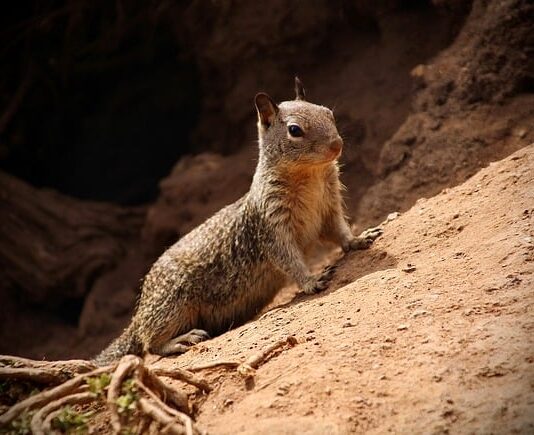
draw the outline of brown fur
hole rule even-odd
[[[211,335],[219,334],[250,319],[271,301],[277,292],[288,280],[293,280],[305,293],[314,293],[326,287],[331,271],[313,277],[306,264],[306,253],[321,238],[341,245],[345,251],[367,247],[379,233],[374,233],[366,237],[354,237],[345,219],[337,160],[342,144],[330,109],[303,101],[304,90],[298,82],[299,100],[284,102],[277,106],[265,93],[256,95],[256,105],[258,112],[259,160],[250,190],[244,197],[223,209],[169,248],[155,263],[145,279],[137,309],[130,325],[121,336],[97,357],[96,363],[105,364],[127,353],[151,352],[162,355],[184,352],[187,347]],[[297,125],[301,130],[297,137],[290,133],[290,125]]]

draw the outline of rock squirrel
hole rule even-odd
[[[312,246],[322,239],[341,245],[344,251],[367,248],[380,233],[378,229],[369,230],[357,238],[353,235],[345,217],[337,159],[341,153],[343,142],[338,132],[332,110],[305,101],[305,91],[299,79],[295,78],[296,99],[276,104],[266,93],[259,93],[254,97],[258,117],[259,159],[249,192],[233,204],[228,205],[166,250],[154,264],[144,280],[138,306],[131,322],[122,335],[96,357],[95,362],[102,366],[129,353],[140,354],[148,352],[164,356],[184,352],[189,346],[248,321],[267,305],[290,277],[308,295],[325,289],[334,269],[328,268],[316,276],[311,274],[305,262],[306,256]]]

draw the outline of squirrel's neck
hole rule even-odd
[[[284,162],[283,159],[273,159],[261,152],[261,148],[258,162],[251,186],[249,196],[253,201],[257,200],[262,203],[265,198],[274,194],[276,196],[284,194],[284,192],[308,185],[320,183],[324,183],[331,173],[338,170],[337,162],[333,161],[328,163],[315,165],[309,164],[297,164],[290,162]]]

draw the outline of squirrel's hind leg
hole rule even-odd
[[[209,334],[205,331],[200,329],[193,329],[187,333],[174,338],[151,350],[152,353],[162,356],[166,356],[184,353],[193,345],[194,345],[210,338]]]

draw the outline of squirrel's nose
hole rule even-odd
[[[341,137],[339,136],[337,136],[334,140],[330,142],[329,146],[331,150],[337,152],[341,151],[341,150],[343,146],[343,141]]]

